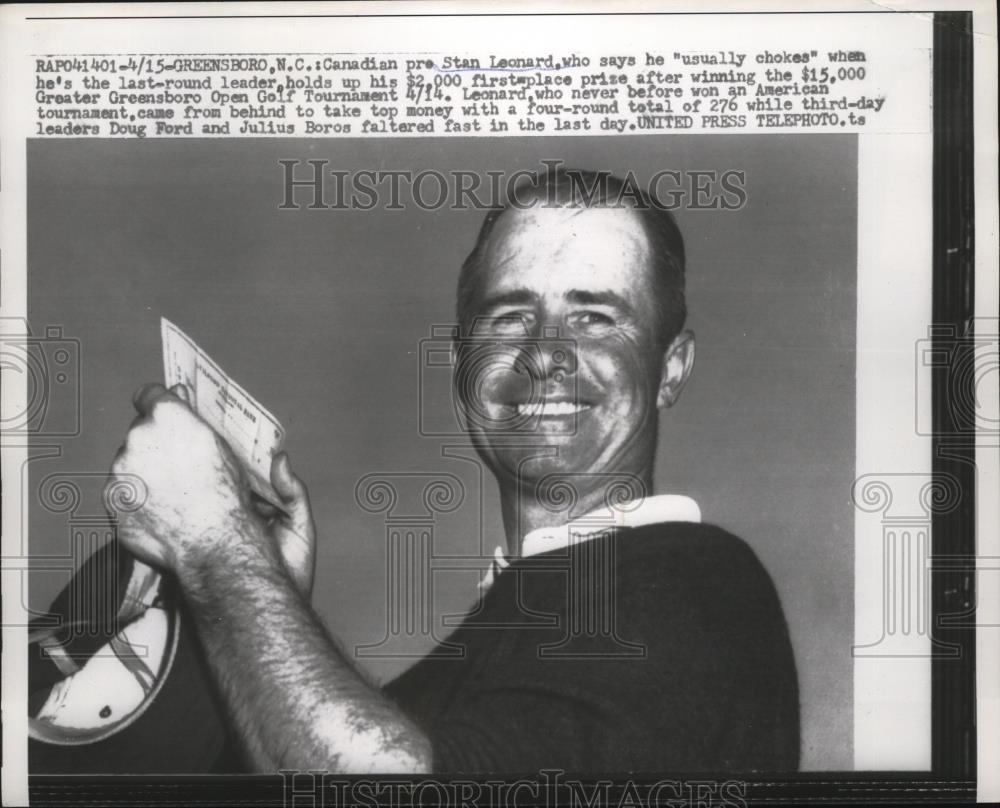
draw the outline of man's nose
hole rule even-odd
[[[543,326],[533,331],[532,338],[524,343],[518,363],[518,368],[541,380],[551,379],[559,384],[566,377],[576,373],[577,367],[576,347],[571,339],[559,336],[558,326]]]

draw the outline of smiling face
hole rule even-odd
[[[665,352],[659,342],[657,312],[653,299],[648,238],[636,214],[624,208],[537,207],[503,214],[486,245],[470,311],[472,339],[460,346],[455,387],[467,413],[468,429],[482,456],[501,482],[529,483],[551,473],[598,474],[625,472],[649,478],[655,451],[657,408],[671,403],[691,366],[687,348],[678,356],[677,342]]]

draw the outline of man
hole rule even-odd
[[[334,772],[529,772],[551,767],[577,772],[790,770],[798,766],[798,698],[794,664],[780,604],[767,574],[746,544],[718,528],[700,524],[698,507],[685,497],[651,497],[658,412],[675,404],[695,359],[693,337],[684,328],[684,245],[671,215],[642,192],[606,175],[558,170],[515,192],[510,204],[490,212],[459,280],[456,393],[472,442],[499,483],[509,561],[499,552],[480,605],[448,640],[465,650],[460,660],[432,653],[381,691],[367,682],[309,606],[314,535],[306,490],[282,455],[275,459],[271,481],[285,500],[285,513],[261,513],[229,448],[186,404],[186,391],[147,384],[134,397],[138,416],[112,466],[112,483],[133,476],[143,481],[149,495],[140,509],[119,512],[119,542],[143,563],[168,572],[178,585],[247,766],[256,771],[323,769]]]

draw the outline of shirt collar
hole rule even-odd
[[[522,543],[520,558],[524,558],[567,547],[594,538],[612,528],[636,528],[651,524],[667,522],[701,522],[701,513],[698,504],[691,498],[679,495],[659,495],[632,500],[593,511],[571,522],[559,526],[538,528],[526,534]],[[488,590],[496,577],[510,564],[501,547],[497,546],[492,560],[479,585],[480,590]]]
[[[591,539],[612,528],[635,528],[662,522],[701,522],[701,513],[698,504],[691,498],[679,495],[657,495],[633,500],[596,510],[566,524],[555,527],[542,527],[529,532],[523,539],[520,556],[529,557]]]

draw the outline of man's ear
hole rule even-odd
[[[676,402],[693,368],[695,355],[695,347],[694,334],[689,330],[684,330],[676,336],[664,353],[661,380],[657,398],[657,408],[669,408]]]

